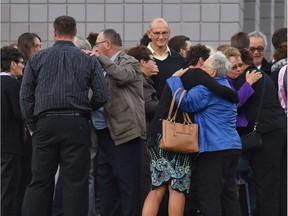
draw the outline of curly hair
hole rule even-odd
[[[23,54],[16,48],[9,46],[5,46],[1,48],[1,71],[3,72],[5,71],[10,72],[10,66],[12,61],[19,63],[21,58],[23,58]]]
[[[186,63],[189,67],[189,65],[195,66],[198,62],[200,57],[202,57],[204,61],[208,59],[210,55],[210,51],[212,51],[204,45],[200,44],[195,44],[197,45],[193,46],[188,50],[186,59]]]

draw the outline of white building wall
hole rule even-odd
[[[207,44],[215,48],[224,43],[230,43],[230,37],[235,33],[239,31],[244,31],[248,33],[255,30],[262,30],[267,36],[269,42],[269,46],[266,59],[270,60],[272,53],[270,40],[274,30],[280,27],[287,26],[287,2],[283,0],[170,0],[1,0],[1,46],[16,42],[19,35],[25,32],[36,32],[42,39],[43,48],[47,47],[53,44],[53,22],[55,18],[61,15],[71,15],[77,20],[78,35],[86,37],[90,32],[99,32],[106,28],[113,28],[120,33],[123,41],[124,48],[128,48],[137,44],[142,36],[146,31],[151,20],[156,17],[163,17],[168,21],[171,29],[171,37],[175,35],[183,34],[189,37],[193,43],[202,43]]]

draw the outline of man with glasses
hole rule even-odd
[[[168,43],[170,36],[170,30],[167,22],[162,18],[156,18],[151,21],[148,31],[147,29],[147,34],[151,41],[147,46],[151,51],[157,65],[159,69],[159,73],[157,76],[153,76],[152,79],[155,84],[155,88],[157,92],[157,97],[160,98],[163,89],[166,82],[166,79],[170,77],[178,70],[185,67],[185,60],[180,54],[173,50],[168,47]]]
[[[100,201],[100,215],[119,216],[132,216],[141,214],[140,197],[141,169],[141,156],[144,145],[144,139],[146,138],[145,115],[142,74],[139,63],[136,59],[126,54],[122,49],[122,41],[120,35],[113,29],[107,29],[99,33],[96,40],[95,49],[90,53],[98,58],[104,68],[110,92],[110,98],[104,108],[93,113],[92,120],[98,136],[99,150],[97,165],[97,183]]]
[[[20,83],[18,79],[22,76],[22,71],[24,67],[22,54],[18,49],[9,46],[1,47],[1,70],[0,74],[1,92],[1,166],[1,215],[17,215],[18,208],[17,207],[17,203],[19,195],[19,186],[22,180],[23,180],[19,174],[22,170],[21,163],[21,155],[23,154],[24,138],[24,123],[23,123],[20,109],[19,100]]]
[[[271,68],[272,64],[267,61],[264,56],[265,56],[265,53],[267,45],[267,40],[265,35],[260,31],[255,31],[248,34],[250,39],[250,46],[249,48],[253,55],[253,62],[257,68],[263,71],[269,76],[271,76]]]

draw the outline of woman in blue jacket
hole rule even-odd
[[[200,154],[194,162],[195,168],[192,174],[192,178],[194,178],[196,205],[205,216],[218,216],[227,215],[240,216],[241,214],[237,193],[236,180],[235,182],[238,161],[242,148],[239,136],[236,130],[236,123],[237,109],[236,105],[225,99],[220,97],[203,85],[198,85],[189,90],[183,100],[180,107],[181,110],[194,114],[194,119],[195,123],[199,124],[199,142]],[[202,68],[220,84],[229,87],[229,84],[226,78],[227,73],[231,70],[231,65],[223,53],[217,52],[206,60]],[[180,87],[184,88],[180,77],[175,76],[168,79],[167,82],[173,93]],[[177,94],[176,101],[178,101],[182,90]]]

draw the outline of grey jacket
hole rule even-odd
[[[122,144],[139,137],[145,140],[146,136],[145,113],[144,103],[142,75],[140,68],[139,62],[134,58],[121,51],[114,63],[106,55],[100,55],[98,58],[107,73],[108,81],[108,85],[110,92],[110,98],[104,107],[104,112],[107,124],[112,138],[116,145]]]

